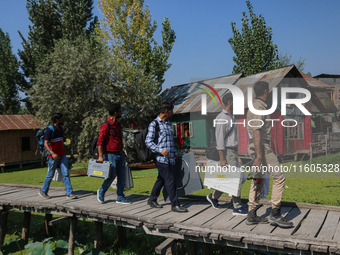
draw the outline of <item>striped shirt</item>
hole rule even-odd
[[[148,128],[148,133],[146,137],[145,144],[152,152],[156,154],[156,160],[161,163],[175,165],[175,160],[174,156],[177,154],[176,150],[174,146],[174,141],[172,127],[170,121],[163,122],[158,115],[158,117],[155,120],[151,122]],[[156,136],[156,125],[154,121],[157,121],[159,125],[159,131],[158,140],[156,144],[154,140]],[[160,154],[164,148],[169,151],[169,155],[166,157]]]
[[[57,154],[60,158],[61,157],[66,154],[65,153],[63,143],[63,137],[64,135],[63,130],[61,126],[58,128],[57,127],[53,125],[53,127],[54,131],[52,131],[50,127],[47,127],[46,129],[45,140],[49,141],[50,144],[49,145],[53,152]],[[50,158],[52,158],[51,154],[47,156]]]

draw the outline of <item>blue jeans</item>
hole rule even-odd
[[[124,197],[125,175],[125,157],[123,153],[117,154],[119,155],[108,153],[104,153],[103,157],[105,161],[110,161],[111,163],[111,174],[110,178],[106,179],[103,183],[99,191],[101,196],[104,196],[106,192],[107,191],[117,175],[117,193],[118,197],[117,198],[118,200]]]
[[[48,158],[48,172],[44,181],[43,186],[41,190],[43,193],[47,194],[49,190],[50,184],[54,176],[55,172],[58,167],[60,167],[63,178],[63,180],[65,187],[66,191],[66,195],[70,195],[73,191],[68,173],[68,160],[65,155],[63,156],[57,160],[51,159],[53,158]]]

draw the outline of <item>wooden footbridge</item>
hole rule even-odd
[[[100,246],[101,241],[102,223],[108,223],[122,227],[143,230],[146,234],[167,237],[166,241],[156,248],[157,252],[161,253],[175,242],[187,239],[193,246],[197,242],[273,252],[300,254],[316,254],[321,253],[340,254],[340,207],[305,204],[283,203],[281,210],[288,220],[294,223],[294,228],[284,229],[269,224],[249,226],[245,222],[245,216],[233,216],[230,202],[225,203],[223,209],[213,209],[204,198],[195,196],[182,200],[182,204],[189,209],[188,213],[179,214],[170,211],[170,205],[166,204],[162,209],[150,208],[146,202],[148,197],[140,195],[129,195],[128,199],[134,202],[130,205],[115,204],[116,195],[111,192],[107,193],[105,204],[98,204],[95,192],[79,190],[75,192],[80,198],[75,200],[66,200],[64,188],[56,187],[51,188],[49,194],[52,198],[48,200],[44,200],[37,195],[40,187],[23,185],[0,184],[0,208],[1,216],[0,249],[3,244],[7,223],[7,216],[10,210],[25,211],[22,235],[24,240],[28,240],[30,217],[31,212],[45,213],[45,226],[51,225],[65,218],[58,218],[53,221],[51,215],[60,215],[70,219],[69,254],[73,254],[74,235],[76,218],[83,218],[95,221],[96,234],[94,239],[96,247]],[[265,200],[256,213],[260,216],[268,216],[270,212],[270,205]]]

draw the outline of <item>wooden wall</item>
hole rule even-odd
[[[37,144],[35,137],[37,130],[10,130],[8,131],[0,131],[0,164],[4,164],[24,162],[29,161],[36,160],[40,160],[40,153],[35,155]],[[22,151],[22,137],[29,137],[30,145],[30,151]]]

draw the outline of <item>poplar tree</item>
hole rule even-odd
[[[27,79],[20,84],[23,90],[26,90],[32,87],[36,73],[36,68],[38,63],[42,62],[45,56],[53,51],[56,42],[62,38],[65,38],[75,40],[80,36],[90,40],[90,39],[94,32],[94,27],[97,22],[97,18],[93,16],[92,12],[93,6],[93,0],[27,0],[27,11],[32,25],[29,26],[28,38],[26,39],[19,31],[22,41],[23,51],[19,50],[19,54],[21,61],[21,67],[26,78]]]
[[[235,64],[233,68],[233,73],[242,73],[246,75],[262,72],[278,68],[278,64],[279,58],[277,45],[273,43],[272,36],[272,28],[266,25],[265,18],[261,15],[256,15],[253,10],[253,7],[249,0],[246,1],[249,16],[243,11],[242,26],[242,32],[237,28],[235,22],[231,23],[233,35],[228,41],[230,44],[235,54],[233,58]]]
[[[20,108],[20,103],[18,95],[18,89],[17,84],[20,80],[20,76],[18,63],[16,57],[12,52],[12,48],[10,38],[8,33],[4,33],[0,27],[0,114],[15,114],[19,112]]]
[[[162,24],[162,45],[158,44],[154,37],[154,34],[157,28],[157,23],[151,20],[151,14],[147,5],[144,7],[144,0],[99,0],[99,8],[104,17],[100,22],[100,27],[98,30],[98,39],[102,45],[105,45],[110,53],[112,62],[117,66],[119,75],[118,79],[112,83],[112,89],[119,97],[114,99],[121,102],[124,110],[125,118],[141,126],[146,125],[149,117],[156,114],[155,107],[159,105],[159,97],[158,95],[161,90],[165,72],[171,67],[168,61],[175,39],[175,33],[171,26],[169,19],[165,18]]]

